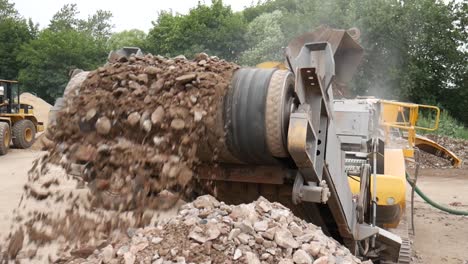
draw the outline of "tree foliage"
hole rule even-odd
[[[126,30],[116,33],[112,34],[107,43],[108,50],[114,50],[119,49],[125,47],[138,47],[142,48],[145,44],[145,41],[147,36],[145,32],[141,30],[135,29],[131,29],[133,30]]]
[[[76,30],[79,26],[81,21],[77,17],[79,13],[78,9],[76,4],[66,4],[56,13],[55,13],[50,22],[48,29],[55,32],[69,30]]]
[[[8,0],[0,0],[0,19],[8,17],[18,17],[18,15],[19,15],[17,11],[14,7],[14,4],[9,2]]]
[[[285,44],[285,38],[281,28],[280,22],[283,17],[282,12],[277,10],[271,13],[267,13],[257,16],[249,25],[245,37],[248,49],[242,52],[238,63],[246,65],[254,65],[264,61],[279,61],[283,60],[283,53],[282,51]]]
[[[243,10],[242,12],[245,18],[249,23],[262,14],[271,13],[275,11],[280,11],[288,13],[293,13],[297,11],[299,2],[295,0],[272,0],[262,1],[258,0],[255,4]]]
[[[74,69],[78,68],[86,70],[91,70],[104,63],[108,52],[106,44],[110,34],[111,26],[110,22],[111,14],[105,11],[98,11],[86,20],[82,20],[77,18],[78,13],[76,5],[65,5],[61,10],[54,15],[50,23],[49,27],[43,30],[38,34],[37,38],[22,46],[21,50],[17,57],[18,61],[25,65],[20,72],[20,80],[28,90],[34,92],[47,101],[52,102],[62,94],[69,78],[69,72]]]
[[[361,44],[366,52],[356,75],[350,86],[355,95],[374,95],[382,98],[406,100],[418,103],[435,104],[451,111],[458,119],[468,123],[466,111],[461,111],[460,106],[468,104],[468,88],[466,84],[468,57],[467,31],[468,1],[451,1],[447,3],[434,0],[405,1],[399,0],[334,0],[330,1],[308,0],[273,0],[244,10],[247,18],[255,17],[249,25],[256,23],[256,19],[267,14],[273,14],[272,10],[282,10],[283,18],[279,21],[284,44],[293,37],[312,30],[322,24],[337,28],[358,27],[361,31]],[[249,42],[248,49],[241,54],[241,58],[254,50],[263,50],[266,44]],[[263,56],[263,58],[275,58],[281,51],[273,51],[270,55]],[[249,61],[248,64],[254,65],[259,62]],[[282,36],[278,32],[275,36]]]
[[[103,63],[107,54],[104,50],[99,47],[90,36],[83,32],[71,30],[65,30],[57,32],[47,29],[39,33],[39,37],[23,47],[18,59],[27,65],[20,73],[20,79],[24,86],[36,93],[41,97],[49,101],[61,95],[68,81],[70,71],[77,68],[88,70],[92,69]]]
[[[66,4],[53,16],[50,22],[48,29],[52,31],[57,32],[69,30],[73,30],[87,33],[91,36],[97,41],[105,41],[112,35],[111,31],[113,26],[110,21],[112,17],[112,13],[108,11],[101,10],[97,10],[95,14],[90,15],[87,19],[80,19],[77,17],[79,14],[78,8],[76,4]]]
[[[405,69],[403,77],[406,82],[401,83],[402,93],[416,102],[429,103],[445,103],[438,100],[451,89],[459,89],[457,83],[457,79],[466,73],[467,58],[468,52],[457,49],[463,40],[461,32],[453,25],[460,18],[453,12],[456,4],[452,2],[447,5],[443,3],[428,1],[415,1],[406,3],[401,7],[404,10],[402,19],[404,24],[402,28],[402,34],[405,34],[405,46],[408,56],[403,65]]]
[[[112,13],[108,11],[102,10],[97,10],[95,14],[89,16],[87,20],[82,20],[80,23],[80,30],[86,32],[96,39],[96,41],[102,41],[104,42],[111,37],[112,33],[113,24],[111,23]]]
[[[16,59],[19,51],[19,47],[30,40],[35,36],[37,28],[31,21],[27,21],[19,15],[13,4],[8,2],[7,0],[0,0],[0,79],[16,79],[18,75],[19,70],[22,66]]]
[[[161,12],[157,20],[153,23],[154,27],[149,32],[146,49],[152,53],[170,56],[176,56],[182,54],[190,57],[199,52],[204,52],[230,60],[234,60],[245,47],[244,36],[247,25],[242,14],[234,13],[229,6],[224,6],[222,0],[213,0],[212,5],[208,6],[200,3],[194,8],[190,10],[188,15],[173,14],[172,12]]]

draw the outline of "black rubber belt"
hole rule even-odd
[[[236,71],[231,82],[231,86],[225,98],[224,113],[225,127],[227,128],[226,143],[228,148],[232,154],[242,161],[249,164],[262,165],[274,164],[278,162],[271,154],[267,147],[265,135],[265,114],[266,98],[271,77],[276,69],[267,69],[243,68]]]

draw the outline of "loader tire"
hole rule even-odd
[[[31,147],[33,144],[35,139],[36,129],[36,128],[32,121],[26,119],[16,122],[13,126],[13,130],[12,128],[13,136],[13,145],[17,148],[25,149]]]
[[[9,124],[8,123],[0,122],[0,155],[4,155],[8,152],[10,145],[11,137]]]

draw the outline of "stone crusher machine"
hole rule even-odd
[[[224,140],[208,136],[208,143],[198,149],[199,158],[208,162],[197,167],[197,175],[204,189],[227,203],[234,204],[255,201],[260,195],[289,207],[298,217],[322,227],[323,231],[348,247],[355,255],[382,263],[410,263],[410,251],[404,217],[406,197],[405,158],[412,158],[417,140],[415,129],[437,129],[437,119],[433,128],[416,127],[418,111],[424,107],[439,113],[438,108],[368,98],[335,100],[334,96],[346,96],[346,87],[362,57],[363,50],[357,41],[359,34],[358,29],[342,30],[321,27],[316,31],[305,34],[291,41],[286,51],[286,63],[266,62],[254,68],[242,68],[235,71],[217,118],[215,130],[225,132]],[[78,88],[89,72],[81,72],[73,77],[64,92],[65,96]],[[124,56],[140,51],[136,48],[128,48],[121,51]],[[64,100],[58,100],[54,108],[60,109]],[[51,113],[50,124],[54,122],[54,109]],[[217,166],[213,166],[212,160],[216,160]],[[111,52],[109,60],[116,55]]]
[[[225,97],[222,124],[226,130],[225,141],[218,154],[219,166],[202,166],[198,171],[199,177],[212,186],[210,190],[218,199],[235,204],[253,201],[261,195],[272,201],[277,201],[292,209],[297,216],[322,227],[323,231],[345,245],[356,255],[382,263],[410,263],[410,253],[406,225],[403,219],[406,197],[405,158],[413,156],[414,139],[418,110],[426,107],[438,113],[438,109],[433,107],[379,100],[370,98],[334,100],[334,88],[341,89],[335,94],[343,94],[347,83],[351,78],[364,52],[358,42],[359,30],[338,30],[322,27],[317,30],[294,39],[286,49],[286,63],[264,63],[259,66],[272,68],[240,68],[233,76],[231,87]],[[388,230],[399,226],[401,230],[394,233]]]

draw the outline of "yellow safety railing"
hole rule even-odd
[[[402,151],[404,151],[405,156],[413,158],[416,135],[416,130],[434,131],[438,128],[440,117],[440,109],[434,106],[400,102],[382,100],[380,101],[381,107],[381,125],[384,127],[386,139],[386,143],[389,143],[390,137],[389,138],[391,128],[395,128],[407,131],[408,147]],[[433,126],[429,127],[416,126],[419,115],[419,111],[422,109],[427,109],[430,111],[434,111],[435,115]]]

